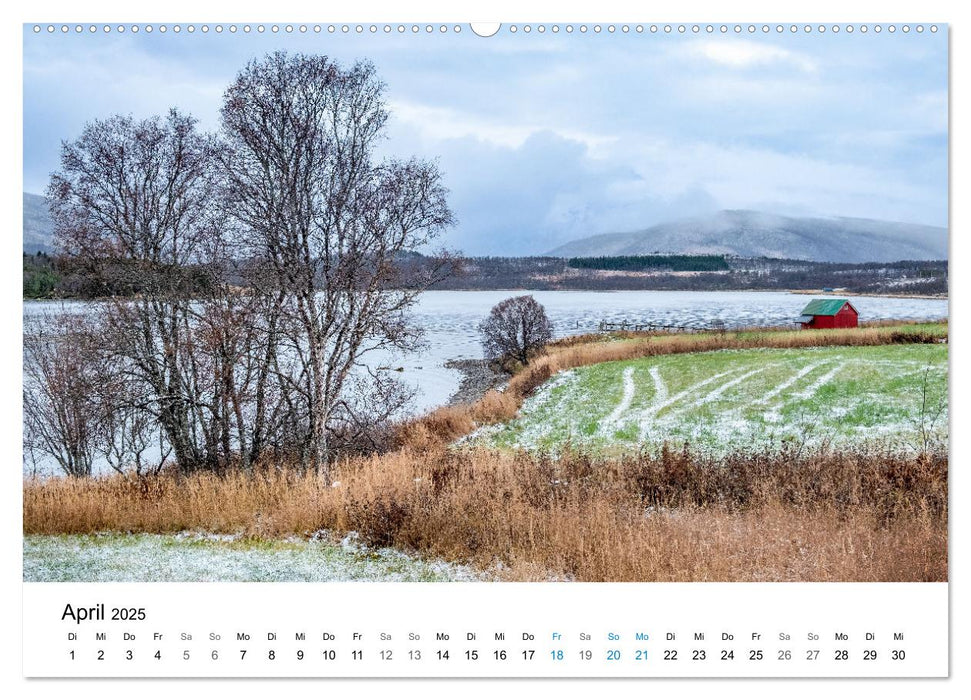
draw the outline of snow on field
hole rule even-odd
[[[669,398],[666,392],[664,396],[656,394],[650,405],[638,416],[637,421],[640,428],[639,434],[641,442],[646,438],[654,423],[655,416],[666,408],[677,404],[683,399],[697,391],[728,375],[732,374],[734,370],[730,370],[715,374],[677,393]],[[651,368],[653,377],[655,373],[660,377],[660,370],[656,366]]]
[[[138,534],[134,535],[103,534],[58,536],[25,536],[23,548],[23,581],[147,582],[266,581],[461,581],[482,580],[485,575],[470,568],[445,562],[423,560],[390,548],[370,549],[359,544],[352,533],[339,544],[333,544],[326,535],[309,540],[294,538],[286,540],[246,540],[237,536],[206,533],[180,533],[175,535]]]
[[[758,404],[763,404],[767,403],[807,375],[826,363],[824,362],[815,362],[807,365],[793,374],[787,379],[778,385],[755,402]]]
[[[817,379],[804,390],[795,395],[801,399],[811,398],[820,388],[830,383],[839,372],[845,368],[846,363],[842,361]]]
[[[786,443],[843,446],[873,443],[903,451],[917,449],[927,437],[942,445],[947,441],[947,347],[943,345],[897,345],[874,347],[736,350],[666,356],[596,365],[560,374],[525,402],[519,418],[481,434],[475,439],[497,446],[556,452],[568,443],[613,453],[655,447],[665,442],[677,445],[684,443],[711,453],[778,447]]]
[[[657,367],[652,367],[650,370],[650,375],[654,385],[654,392],[655,400],[661,402],[665,401],[668,397],[669,393],[666,385],[663,380]]]
[[[604,434],[610,434],[618,428],[622,417],[627,413],[634,396],[636,389],[633,376],[634,371],[634,367],[627,367],[623,373],[623,396],[621,401],[607,417],[602,422],[600,428],[600,432]],[[656,376],[652,372],[652,377]]]
[[[707,394],[696,400],[687,407],[689,409],[703,406],[717,400],[727,391],[731,388],[743,382],[754,375],[761,372],[766,368],[758,367],[720,385]]]

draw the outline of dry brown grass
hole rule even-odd
[[[547,347],[554,350],[588,344],[602,344],[608,341],[638,340],[667,337],[686,338],[735,337],[749,333],[765,333],[799,335],[815,332],[817,340],[822,340],[822,344],[842,344],[838,342],[830,343],[827,338],[837,338],[846,333],[858,333],[860,329],[900,328],[902,326],[917,326],[929,323],[947,325],[947,318],[930,322],[887,319],[860,322],[859,329],[819,329],[811,331],[795,329],[791,326],[765,326],[736,328],[729,330],[674,331],[662,330],[594,332],[568,336],[552,341]]]
[[[323,530],[358,531],[365,541],[472,564],[518,580],[558,577],[590,581],[947,580],[947,460],[944,456],[911,458],[888,455],[739,455],[717,462],[681,451],[600,461],[585,455],[567,455],[559,459],[479,450],[406,450],[340,464],[333,486],[316,475],[274,470],[149,478],[58,479],[24,483],[24,532],[35,534],[78,533],[97,531],[173,532],[188,529],[243,533],[264,538]]]

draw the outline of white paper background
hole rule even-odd
[[[21,637],[18,623],[21,593],[20,398],[19,394],[21,294],[15,256],[20,247],[22,22],[184,22],[221,21],[326,22],[471,21],[538,22],[795,22],[800,23],[951,22],[952,187],[951,252],[952,277],[951,368],[952,421],[960,422],[967,411],[967,369],[954,349],[966,356],[968,281],[961,273],[968,264],[966,236],[968,176],[968,140],[961,128],[968,118],[968,56],[971,51],[971,26],[958,11],[959,4],[929,0],[918,3],[889,0],[868,7],[843,1],[821,0],[796,7],[777,2],[634,3],[618,1],[531,3],[502,0],[472,6],[455,2],[383,2],[332,4],[285,1],[210,3],[170,0],[164,3],[72,2],[19,3],[5,7],[2,38],[5,103],[1,112],[5,138],[2,195],[5,203],[0,308],[7,343],[1,346],[3,383],[0,435],[6,465],[3,484],[3,588],[6,607],[0,639],[4,689],[12,697],[62,698],[112,697],[156,698],[218,696],[235,698],[298,697],[483,697],[508,696],[635,697],[663,694],[716,697],[816,697],[823,695],[878,694],[883,697],[955,696],[960,682],[971,676],[960,661],[969,657],[966,595],[967,561],[954,555],[967,532],[967,516],[961,508],[951,509],[952,680],[946,682],[916,681],[504,681],[482,682],[444,681],[23,681],[21,674]],[[952,503],[961,504],[967,496],[967,477],[960,472],[967,462],[967,442],[960,431],[952,430]]]

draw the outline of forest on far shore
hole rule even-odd
[[[652,271],[691,272],[706,272],[726,270],[730,269],[725,255],[655,255],[632,255],[589,257],[571,257],[567,263],[570,268],[636,272]]]
[[[675,290],[698,291],[741,290],[820,290],[829,289],[858,294],[910,294],[946,296],[948,288],[948,261],[901,261],[890,263],[831,263],[765,258],[736,258],[729,256],[669,256],[653,255],[591,258],[525,257],[458,257],[451,261],[452,273],[431,286],[434,290],[490,290],[503,289],[620,291]],[[129,282],[126,287],[105,287],[102,275],[96,279],[55,256],[40,252],[23,254],[23,294],[25,299],[86,299],[137,294],[139,290]],[[399,257],[397,263],[402,274],[397,277],[398,281],[421,277],[423,270],[441,260],[413,253]],[[202,292],[208,283],[201,273],[194,282]]]

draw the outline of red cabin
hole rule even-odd
[[[803,309],[802,314],[797,320],[804,329],[815,328],[831,329],[836,328],[854,328],[858,326],[858,312],[847,299],[814,299]]]

